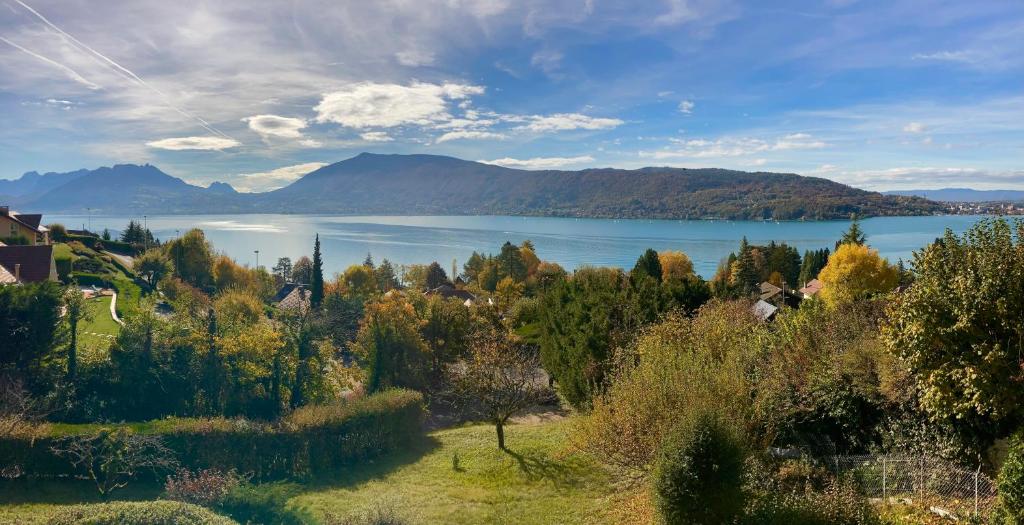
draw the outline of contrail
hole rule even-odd
[[[173,104],[168,96],[158,89],[150,85],[133,72],[75,38],[54,24],[33,8],[20,0],[12,0],[18,4],[38,18],[49,27],[56,31],[83,50],[97,58],[123,76],[152,91],[160,96],[166,105],[184,116],[196,121],[206,130],[226,138],[233,138],[222,132],[200,117],[189,112]]]
[[[77,82],[84,85],[90,89],[95,90],[101,89],[100,86],[90,81],[69,67],[25,48],[1,36],[0,40],[13,47],[42,61],[61,69]]]

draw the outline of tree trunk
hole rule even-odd
[[[496,429],[498,444],[500,450],[506,450],[505,443],[503,426],[503,422],[498,421],[500,422],[496,422]]]
[[[71,323],[71,339],[68,351],[67,378],[70,381],[74,381],[77,371],[77,319]]]

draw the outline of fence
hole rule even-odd
[[[995,502],[997,492],[995,483],[979,470],[971,470],[939,458],[879,455],[861,455],[857,456],[833,456],[828,459],[829,467],[837,474],[853,476],[867,497],[891,500],[909,499],[931,505],[938,512],[948,512],[957,516],[988,516]]]

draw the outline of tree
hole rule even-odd
[[[172,274],[174,270],[171,262],[164,251],[158,248],[154,248],[147,251],[135,259],[133,266],[135,272],[147,282],[154,290],[158,282],[168,275]]]
[[[425,283],[424,283],[427,290],[432,290],[444,284],[451,284],[446,273],[442,267],[436,262],[432,262],[427,268],[426,272]]]
[[[375,392],[391,387],[402,387],[421,389],[426,385],[424,374],[427,368],[428,349],[419,332],[420,322],[412,305],[402,297],[397,296],[384,296],[378,301],[367,305],[365,316],[353,346],[354,352],[367,368],[366,388],[368,392]]]
[[[514,245],[510,242],[506,241],[502,247],[500,252],[496,259],[496,269],[499,281],[505,277],[511,277],[514,281],[519,282],[525,280],[527,273],[527,266],[523,259],[520,248]]]
[[[105,241],[110,241],[112,237],[110,232],[108,228],[104,228],[101,238]]]
[[[64,303],[65,315],[68,325],[70,339],[68,347],[67,366],[67,378],[71,383],[75,380],[77,373],[77,329],[80,322],[89,320],[90,316],[88,310],[84,293],[76,286],[71,286],[64,292]]]
[[[854,213],[851,217],[851,224],[848,230],[843,235],[840,240],[835,245],[837,251],[841,245],[848,244],[865,245],[866,241],[866,236],[860,226],[858,217]]]
[[[59,223],[53,223],[46,226],[50,232],[50,237],[52,241],[57,242],[64,242],[67,238],[67,232],[66,228],[63,224]]]
[[[467,282],[476,282],[481,271],[483,270],[486,258],[482,255],[474,251],[464,264],[463,269],[463,275]]]
[[[312,274],[310,282],[310,304],[313,309],[319,309],[322,303],[324,296],[323,261],[321,255],[319,237],[317,233],[315,240],[312,264]]]
[[[296,283],[305,284],[310,284],[312,280],[313,270],[312,260],[306,256],[302,256],[296,260],[292,269],[292,278]]]
[[[534,350],[504,333],[492,332],[478,336],[472,343],[472,349],[467,359],[450,367],[450,380],[455,397],[470,411],[494,424],[499,449],[506,450],[504,428],[509,418],[524,409],[539,402],[547,390],[540,372],[538,356]]]
[[[525,289],[524,283],[516,282],[510,277],[506,277],[497,284],[495,291],[495,295],[498,300],[498,306],[500,310],[507,312],[518,299],[523,296]]]
[[[446,366],[461,358],[467,353],[472,335],[476,329],[471,311],[455,298],[444,298],[437,295],[431,295],[423,302],[419,316],[421,320],[420,333],[429,351],[432,380],[438,380],[443,378]]]
[[[293,268],[291,259],[288,257],[280,257],[276,264],[272,269],[273,275],[279,279],[283,283],[291,281]]]
[[[155,473],[172,471],[178,464],[172,451],[167,448],[159,436],[136,434],[126,429],[101,429],[97,434],[67,437],[60,440],[53,447],[53,452],[57,455],[65,458],[76,468],[85,471],[103,498],[107,498],[114,491],[125,487],[135,476],[146,469]]]
[[[375,266],[372,255],[369,251],[365,259],[364,258],[363,266],[365,266],[372,270],[373,270]]]
[[[390,261],[385,258],[381,262],[373,271],[377,284],[377,289],[381,292],[385,293],[391,290],[400,288],[400,283],[396,275],[394,267]]]
[[[37,392],[42,388],[49,388],[53,383],[46,372],[51,369],[53,350],[58,341],[63,289],[57,283],[45,282],[15,286],[0,286],[0,369],[11,372],[24,379],[31,392]]]
[[[205,289],[212,285],[213,279],[212,269],[213,263],[213,251],[202,230],[198,229],[192,229],[182,236],[168,243],[167,252],[173,264],[175,275],[196,288]]]
[[[828,305],[835,306],[874,295],[891,291],[897,284],[898,276],[895,268],[879,255],[877,251],[859,244],[844,244],[839,247],[819,274],[818,278],[823,284],[821,295]]]
[[[817,278],[822,268],[827,264],[830,254],[829,248],[805,251],[800,267],[799,280],[798,284],[805,285],[810,281]]]
[[[369,297],[377,292],[377,282],[373,268],[365,265],[353,265],[346,269],[344,273],[340,276],[340,280],[339,284],[346,295],[355,296],[359,296],[365,299]]]
[[[755,261],[752,248],[745,237],[743,237],[738,254],[730,269],[730,284],[738,290],[741,295],[747,295],[758,286],[758,277],[755,265]]]
[[[662,278],[662,267],[660,262],[658,253],[652,249],[647,249],[641,257],[637,261],[631,273],[634,278],[638,275],[642,274],[653,278],[660,282]]]
[[[682,251],[664,251],[658,253],[659,262],[662,269],[662,273],[660,277],[663,281],[668,281],[672,279],[683,279],[694,274],[693,264],[689,257]]]
[[[921,395],[920,404],[934,420],[950,422],[972,443],[980,449],[1024,425],[1024,389],[1021,382],[1022,359],[1024,351],[1024,223],[1019,221],[1012,225],[1002,218],[981,220],[960,238],[948,230],[942,239],[914,255],[915,281],[903,293],[897,294],[888,311],[882,334],[887,347],[908,369]]]

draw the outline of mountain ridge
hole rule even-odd
[[[285,187],[262,193],[238,193],[227,183],[216,183],[205,189],[166,174],[154,166],[120,165],[95,170],[17,205],[39,211],[81,211],[88,207],[99,212],[184,213],[287,213],[425,215],[521,215],[612,218],[685,219],[843,219],[855,213],[861,216],[930,214],[942,211],[941,205],[918,197],[889,196],[854,188],[830,180],[788,173],[746,172],[713,168],[698,169],[657,167],[635,169],[595,168],[580,170],[523,170],[444,156],[364,153],[314,170]]]
[[[883,194],[889,195],[916,196],[932,200],[948,202],[1011,202],[1024,201],[1024,190],[976,190],[968,188],[952,188],[930,189],[898,190],[884,191]]]

